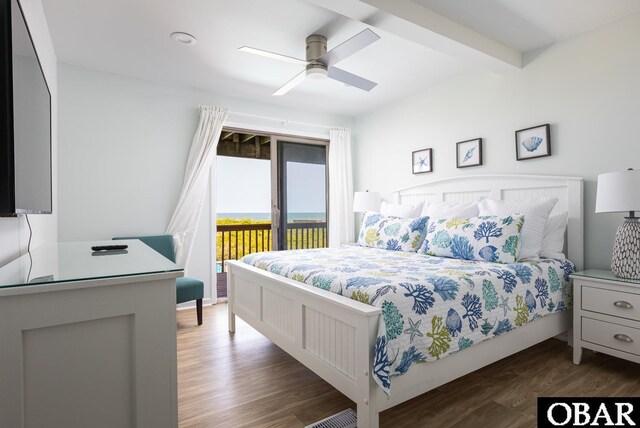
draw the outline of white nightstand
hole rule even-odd
[[[603,270],[588,270],[572,274],[574,291],[573,328],[573,364],[580,364],[582,353],[582,348],[586,348],[636,362],[640,362],[640,281],[626,280],[616,277],[611,271]]]

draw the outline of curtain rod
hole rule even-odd
[[[287,125],[288,124],[305,126],[315,128],[332,129],[341,127],[336,126],[332,126],[316,124],[311,123],[278,118],[247,113],[238,112],[229,110],[229,115],[236,115],[258,119],[279,122],[283,125]],[[205,105],[201,105],[198,107],[202,107]]]

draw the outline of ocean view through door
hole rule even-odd
[[[250,131],[224,128],[217,149],[216,192],[216,249],[217,297],[224,299],[226,295],[226,274],[224,264],[225,260],[236,260],[255,252],[288,249],[318,248],[327,246],[327,180],[326,167],[327,141],[269,134]]]

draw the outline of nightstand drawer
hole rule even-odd
[[[629,353],[640,355],[640,330],[625,326],[606,322],[589,318],[582,318],[582,328],[581,335],[583,341],[589,342],[610,348]]]
[[[582,286],[582,296],[581,309],[629,319],[640,321],[640,295],[597,288],[586,286]]]

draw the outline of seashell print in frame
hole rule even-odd
[[[550,124],[545,124],[516,131],[515,130],[516,150],[516,157],[517,161],[549,156],[551,155],[550,134]]]
[[[457,168],[462,168],[483,165],[482,138],[475,138],[477,139],[468,140],[456,143],[456,164]]]

